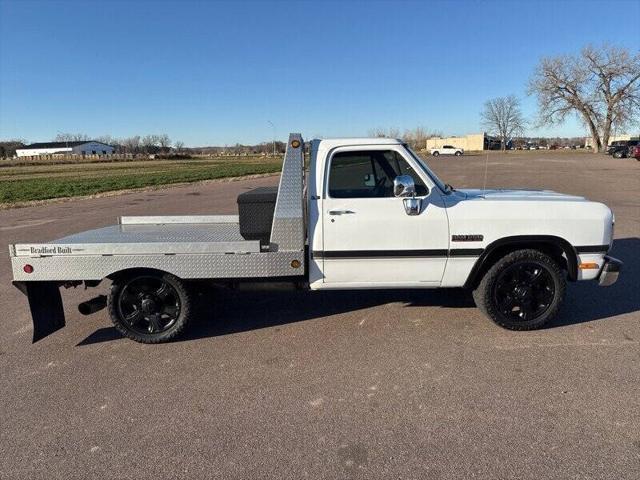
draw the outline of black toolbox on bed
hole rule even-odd
[[[260,240],[262,245],[268,245],[270,240],[271,231],[278,190],[278,187],[259,187],[243,193],[237,197],[239,216],[239,222],[240,234],[247,240]]]

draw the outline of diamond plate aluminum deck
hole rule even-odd
[[[87,231],[72,235],[50,242],[56,244],[108,243],[128,243],[143,242],[147,243],[158,242],[164,243],[181,242],[244,242],[244,238],[240,235],[238,223],[227,223],[223,224],[134,224],[116,225]]]
[[[260,245],[259,241],[247,241],[240,235],[238,224],[232,223],[222,224],[131,224],[111,226],[79,233],[44,244],[16,244],[12,253],[17,256],[38,256],[107,255],[180,254],[229,253],[260,253]]]
[[[267,252],[263,253],[235,254],[125,255],[83,255],[40,257],[11,257],[14,281],[62,281],[85,280],[101,280],[111,274],[131,268],[148,268],[168,272],[185,279],[236,278],[262,278],[304,275],[304,267],[294,268],[291,264],[295,259],[303,265],[304,257],[303,252]],[[27,275],[22,268],[27,264],[33,266],[33,273]]]

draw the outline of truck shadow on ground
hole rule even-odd
[[[272,327],[362,310],[390,303],[401,303],[403,308],[428,307],[471,309],[476,308],[469,292],[462,289],[322,291],[318,292],[294,291],[256,291],[242,292],[221,289],[202,293],[198,298],[196,319],[183,337],[177,341],[186,341]],[[605,319],[632,312],[640,311],[640,238],[625,238],[616,240],[611,254],[625,263],[618,283],[606,288],[599,287],[596,282],[581,282],[569,284],[567,296],[559,317],[546,328],[552,328]],[[120,335],[112,328],[100,328],[77,345],[85,345],[120,339]],[[488,321],[478,312],[478,321]]]

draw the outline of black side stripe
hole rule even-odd
[[[449,256],[454,257],[477,257],[481,255],[485,251],[481,247],[476,249],[451,249],[449,252]]]
[[[427,250],[360,250],[338,251],[313,251],[311,255],[315,258],[349,258],[353,259],[360,258],[379,258],[383,257],[392,258],[412,258],[435,257],[479,257],[482,253],[484,249],[453,249],[449,250],[443,249],[431,249]]]
[[[341,258],[345,259],[349,258],[353,259],[362,258],[413,258],[436,257],[479,257],[485,250],[481,248],[475,249],[452,249],[448,250],[444,249],[408,250],[359,250],[337,251],[313,251],[311,255],[315,258]],[[609,249],[609,245],[596,245],[594,246],[579,246],[575,247],[577,253],[606,253]]]
[[[575,248],[578,254],[579,253],[607,253],[609,249],[609,245],[597,245],[593,246],[576,246]]]

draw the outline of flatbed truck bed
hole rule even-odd
[[[29,243],[10,245],[9,249],[15,286],[28,296],[34,325],[34,342],[64,326],[64,315],[59,288],[83,283],[92,286],[106,278],[125,275],[129,271],[149,271],[164,272],[182,280],[221,279],[230,280],[261,278],[303,277],[306,271],[304,209],[303,205],[304,147],[301,135],[291,133],[286,152],[278,191],[287,193],[277,197],[273,217],[270,240],[266,246],[258,240],[246,240],[240,233],[239,216],[233,215],[120,217],[117,225],[86,231],[44,243]]]

